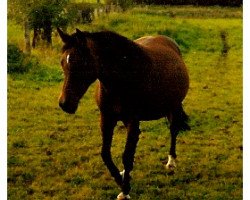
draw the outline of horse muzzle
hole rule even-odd
[[[78,104],[72,104],[68,102],[60,100],[59,101],[59,105],[63,111],[69,114],[75,114],[76,110],[77,110]]]

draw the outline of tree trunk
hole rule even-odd
[[[28,20],[25,20],[24,25],[24,30],[25,44],[25,50],[24,52],[28,54],[32,53],[31,52],[30,36],[30,31],[29,24]]]
[[[34,32],[32,43],[32,47],[35,48],[40,40],[41,30],[35,27],[33,30]]]
[[[52,44],[52,24],[51,20],[47,20],[45,23],[44,28],[44,38],[46,41],[47,42],[47,46],[51,46]]]

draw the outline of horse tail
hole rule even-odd
[[[188,115],[184,111],[182,106],[180,106],[173,114],[173,122],[178,130],[182,131],[191,130],[190,126],[188,125],[189,119]]]

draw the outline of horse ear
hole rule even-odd
[[[64,43],[66,43],[70,41],[71,38],[72,37],[62,31],[60,28],[57,28],[57,33],[58,31],[59,35]]]
[[[81,34],[83,32],[77,28],[76,29],[76,33]]]
[[[83,46],[87,45],[86,44],[86,40],[87,32],[83,32],[80,30],[76,28],[76,39],[77,43]]]

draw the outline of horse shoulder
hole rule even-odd
[[[109,90],[108,92],[99,80],[98,81],[96,86],[95,97],[97,105],[102,113],[110,115],[110,114],[114,115],[118,115],[120,114],[122,109],[121,102],[119,96],[119,95],[112,93],[111,94]]]

